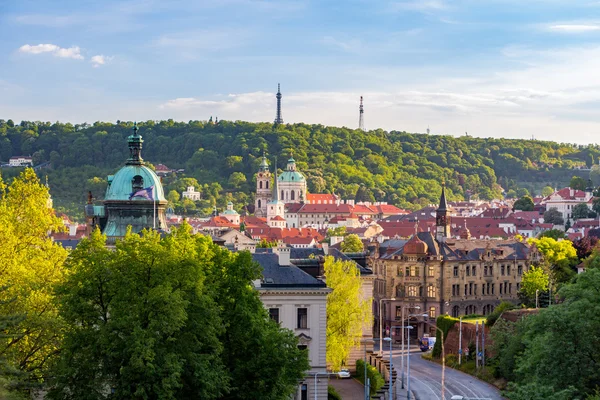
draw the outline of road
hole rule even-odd
[[[411,390],[414,394],[417,400],[441,400],[441,380],[442,368],[439,364],[422,359],[422,353],[416,349],[411,349],[410,362],[410,382]],[[451,368],[446,368],[445,373],[445,399],[450,400],[453,395],[460,395],[470,398],[498,400],[503,400],[503,398],[498,390],[490,384],[479,380],[469,375]],[[400,368],[401,362],[400,351],[394,351],[393,360],[394,364]]]

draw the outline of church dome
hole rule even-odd
[[[428,247],[426,243],[419,239],[416,234],[404,245],[403,254],[426,254],[428,250]]]
[[[153,170],[143,165],[126,165],[119,170],[116,174],[108,178],[109,184],[105,198],[106,201],[126,201],[130,200],[130,195],[134,192],[154,186],[154,200],[162,201],[166,201],[162,185],[159,178]],[[132,198],[131,201],[136,201],[141,200],[145,201],[149,200],[141,196]]]
[[[289,183],[298,182],[303,182],[305,178],[304,177],[300,172],[296,171],[284,171],[278,178],[280,182],[291,182]]]

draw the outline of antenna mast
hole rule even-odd
[[[359,116],[359,130],[365,131],[364,122],[364,113],[363,100],[363,96],[360,97]]]

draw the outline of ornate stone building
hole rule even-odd
[[[296,162],[293,157],[290,157],[287,164],[286,170],[279,175],[278,179],[279,193],[278,193],[280,200],[286,203],[300,203],[305,201],[307,197],[307,183],[304,175],[297,170]]]
[[[146,228],[165,230],[167,229],[165,210],[167,204],[160,179],[153,170],[145,166],[141,153],[143,140],[139,134],[137,124],[133,125],[133,134],[128,137],[128,144],[130,156],[123,167],[113,175],[108,175],[108,185],[103,205],[93,205],[91,192],[89,196],[88,203],[85,207],[86,220],[90,230],[98,226],[106,236],[109,244],[124,236],[130,225],[133,232],[137,233]]]
[[[416,232],[409,240],[393,239],[381,244],[371,262],[375,276],[374,331],[378,337],[379,323],[383,324],[384,334],[400,339],[400,329],[394,326],[401,326],[402,307],[405,307],[405,319],[410,314],[428,314],[431,323],[439,314],[448,314],[456,317],[469,314],[490,314],[501,301],[517,302],[522,276],[539,255],[535,249],[515,239],[505,240],[491,240],[471,239],[468,229],[464,227],[460,240],[449,237],[450,217],[443,189],[436,215],[436,235],[429,232]],[[412,317],[409,322],[416,328],[412,330],[412,335],[420,337],[425,333],[435,334],[434,328],[422,322],[423,318]],[[392,299],[383,301],[383,320],[379,321],[379,299]]]
[[[256,176],[256,185],[255,208],[255,215],[258,217],[266,217],[267,213],[267,203],[271,201],[272,197],[271,178],[271,174],[266,156],[263,155],[262,161],[259,167],[259,170]]]

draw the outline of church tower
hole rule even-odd
[[[272,200],[267,203],[267,221],[268,225],[272,228],[286,228],[286,221],[284,217],[285,210],[285,206],[284,202],[279,199],[278,191],[277,163],[275,159],[275,176],[273,188]]]
[[[283,124],[282,112],[281,107],[281,101],[282,95],[280,91],[280,84],[278,84],[278,91],[276,95],[277,103],[276,117],[274,122],[276,125]]]
[[[266,217],[267,213],[267,203],[272,200],[271,175],[267,159],[265,155],[263,155],[259,170],[256,176],[256,184],[255,207],[255,215],[258,217]]]
[[[440,242],[444,242],[446,238],[450,237],[450,223],[449,212],[446,199],[445,190],[445,183],[442,183],[442,190],[439,207],[436,211],[436,239]]]

